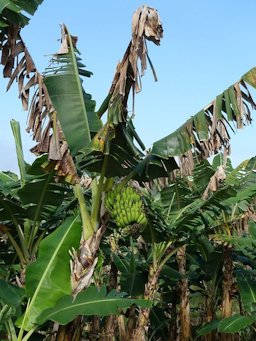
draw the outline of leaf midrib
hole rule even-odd
[[[132,302],[137,301],[138,301],[137,299],[133,299],[120,297],[118,298],[111,298],[107,299],[105,298],[91,301],[87,302],[83,302],[75,304],[74,305],[62,308],[54,312],[47,315],[47,319],[50,319],[50,316],[53,316],[62,312],[83,306],[97,304],[102,303],[106,304],[106,303],[122,301],[127,300],[132,304]]]
[[[42,205],[43,207],[43,202],[45,195],[47,189],[51,179],[52,175],[52,173],[50,173],[47,178],[47,180],[44,186],[43,185],[42,195],[40,197],[39,204],[38,202],[36,212],[35,214],[34,219],[34,223],[35,225],[37,221],[41,211]]]

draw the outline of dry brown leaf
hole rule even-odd
[[[225,169],[223,165],[220,165],[217,169],[213,176],[210,179],[209,183],[204,192],[202,197],[205,201],[206,200],[211,192],[216,192],[219,187],[219,186],[225,179],[226,178]]]
[[[111,87],[110,92],[114,97],[118,95],[126,96],[127,83],[128,79],[132,83],[131,87],[137,92],[141,91],[141,87],[140,76],[144,75],[144,73],[147,67],[147,60],[148,52],[146,43],[146,39],[153,41],[158,46],[163,35],[162,25],[157,10],[147,6],[142,6],[133,14],[132,25],[132,39],[128,46],[128,47],[121,62],[117,65],[117,69]],[[139,59],[141,66],[139,73],[138,63]],[[155,79],[156,79],[155,69],[152,69]],[[150,62],[151,68],[153,64]]]
[[[51,114],[54,110],[46,87],[44,84],[42,75],[36,69],[34,62],[27,49],[20,35],[20,28],[17,26],[11,26],[8,33],[5,37],[6,41],[1,49],[1,63],[4,67],[3,72],[4,77],[10,78],[9,82],[7,86],[7,91],[11,86],[15,79],[18,83],[19,98],[21,99],[23,109],[29,111],[27,131],[32,133],[33,138],[38,144],[30,150],[38,155],[44,153],[48,153],[50,158],[59,162],[59,172],[64,176],[68,175],[73,179],[76,175],[75,167],[67,148],[63,152],[63,147],[65,144],[65,140],[59,125],[55,138],[53,138],[53,132],[51,120]],[[75,45],[77,39],[76,37],[71,37]],[[43,129],[45,119],[48,119],[48,122]],[[32,92],[32,99],[30,96]]]

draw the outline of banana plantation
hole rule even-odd
[[[22,37],[23,29],[44,0],[1,0],[0,5],[0,37],[2,76],[7,78],[7,89],[12,88],[16,90],[23,109],[28,112],[28,130],[36,143],[31,152],[37,156],[31,165],[24,161],[19,121],[11,121],[19,169],[19,175],[5,171],[0,172],[0,339],[15,341],[39,340],[76,341],[83,340],[120,341],[215,341],[256,340],[256,201],[256,157],[246,160],[234,168],[229,157],[231,131],[250,125],[252,112],[256,107],[253,96],[256,86],[256,68],[251,69],[176,130],[154,143],[151,149],[146,149],[134,126],[134,110],[128,110],[128,100],[134,107],[134,97],[141,89],[141,77],[148,65],[156,79],[156,73],[150,58],[148,48],[157,48],[163,35],[163,27],[157,10],[143,5],[135,11],[132,20],[132,36],[113,77],[113,81],[103,103],[96,104],[92,95],[85,91],[92,73],[84,67],[77,39],[63,23],[61,27],[59,51],[52,55],[48,68],[41,74]]]

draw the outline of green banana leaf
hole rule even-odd
[[[191,190],[184,179],[180,178],[176,178],[174,182],[170,183],[168,187],[163,188],[160,193],[161,197],[161,203],[162,207],[170,211],[170,210],[175,211],[189,204],[191,201],[189,197],[191,194]]]
[[[30,15],[33,15],[37,9],[39,5],[44,1],[42,0],[29,0],[31,1],[21,0],[17,1],[13,0],[1,0],[0,5],[0,31],[4,29],[12,24],[15,24],[20,26],[23,27],[28,24],[29,20],[29,18],[23,13],[25,12]]]
[[[220,321],[218,320],[214,320],[210,322],[203,325],[199,328],[198,328],[196,332],[197,336],[203,336],[213,331],[214,330],[216,330],[218,325]]]
[[[16,154],[19,168],[20,174],[21,185],[24,185],[25,177],[25,170],[26,164],[24,160],[24,159],[21,136],[20,131],[20,125],[18,121],[12,120],[10,122],[14,138],[15,142],[16,150]]]
[[[129,307],[133,304],[137,304],[141,307],[151,307],[151,302],[146,300],[125,298],[125,294],[113,290],[107,294],[107,290],[106,287],[99,288],[91,286],[84,291],[79,293],[75,298],[72,296],[66,296],[60,299],[53,308],[45,310],[37,319],[37,323],[41,324],[48,320],[53,320],[60,324],[64,325],[73,320],[76,316],[81,315],[89,316],[94,315],[105,316],[119,313],[121,309],[125,309]]]
[[[120,273],[120,284],[123,290],[128,293],[128,295],[133,297],[143,295],[145,285],[147,281],[147,273],[146,269],[147,265],[144,266],[145,268],[143,269],[143,265],[140,259],[136,259],[134,252],[129,252],[123,256],[112,253],[113,261]]]
[[[20,187],[20,182],[17,175],[13,173],[8,171],[9,172],[0,172],[0,192],[6,196],[8,195],[13,198],[18,199],[17,192],[17,191]]]
[[[2,171],[4,172],[0,172],[0,182],[2,185],[9,184],[10,184],[17,181],[18,180],[18,176],[16,174],[9,171]]]
[[[133,178],[139,181],[147,181],[161,177],[167,177],[173,170],[179,168],[174,158],[168,160],[149,154],[145,157],[137,147],[132,148],[130,144],[134,142],[128,144],[124,134],[129,134],[129,132],[124,130],[121,132],[117,132],[115,138],[112,139],[107,148],[102,150],[97,145],[93,144],[98,135],[94,138],[88,149],[88,148],[80,150],[76,163],[79,170],[92,172],[101,173],[104,157],[104,156],[108,155],[108,162],[105,177],[112,177],[117,176],[121,177],[133,173]],[[131,142],[134,139],[130,136]]]
[[[247,83],[256,88],[256,67],[248,72],[236,83],[219,95],[210,104],[193,116],[179,128],[176,131],[154,143],[151,152],[152,154],[165,159],[183,155],[190,150],[194,150],[199,154],[205,157],[219,151],[221,147],[228,145],[229,139],[229,134],[228,130],[231,129],[230,123],[236,123],[238,128],[242,128],[246,124],[251,123],[251,113],[249,105],[255,110],[255,104],[246,84]]]
[[[243,274],[239,274],[235,277],[237,277],[237,281],[239,292],[242,302],[243,306],[248,313],[255,311],[256,299],[256,281]]]
[[[171,182],[169,186],[161,191],[161,204],[163,208],[167,213],[168,218],[171,228],[180,233],[185,235],[194,230],[198,234],[202,228],[212,229],[220,228],[223,223],[223,213],[227,223],[229,218],[231,220],[231,215],[235,214],[232,219],[241,215],[250,207],[252,199],[256,196],[256,190],[254,170],[254,158],[241,169],[241,173],[230,168],[232,176],[232,182],[228,181],[228,184],[222,183],[219,188],[206,199],[202,198],[203,192],[206,185],[214,171],[207,161],[205,161],[195,167],[193,176],[188,178],[184,177]]]
[[[7,281],[1,280],[0,281],[0,301],[12,307],[18,307],[21,303],[22,300],[25,295],[25,290],[23,289],[6,282]]]
[[[255,104],[251,95],[247,87],[246,83],[256,86],[255,76],[256,72],[254,68],[247,73],[236,83],[219,95],[216,98],[212,103],[193,116],[179,128],[169,135],[154,143],[151,151],[146,157],[136,154],[136,149],[132,147],[134,136],[127,137],[131,132],[125,122],[119,123],[115,129],[114,137],[110,137],[109,132],[107,128],[95,136],[85,154],[80,160],[80,165],[83,170],[88,168],[91,171],[100,172],[103,160],[103,155],[110,155],[109,168],[112,172],[107,172],[107,176],[122,176],[132,171],[129,166],[122,170],[120,165],[124,164],[126,160],[130,162],[131,158],[135,159],[137,164],[133,171],[135,179],[145,181],[165,176],[173,170],[178,168],[174,157],[184,157],[187,152],[191,151],[197,155],[199,160],[219,151],[223,147],[227,147],[230,139],[229,130],[233,130],[231,123],[237,124],[238,129],[251,122],[251,113],[249,105],[255,110]],[[116,145],[122,146],[122,149],[127,151],[130,156],[116,153]],[[112,160],[112,155],[116,155],[119,160],[119,168]],[[119,125],[122,126],[122,134],[117,135]],[[108,145],[111,139],[111,146]],[[102,143],[98,144],[101,139]],[[108,134],[104,131],[107,130]]]
[[[82,86],[81,76],[90,77],[92,73],[85,70],[80,58],[75,54],[79,52],[75,48],[73,41],[65,26],[62,29],[66,42],[69,47],[67,52],[62,52],[55,55],[53,60],[57,66],[48,68],[44,78],[44,82],[46,86],[54,107],[57,112],[57,116],[59,120],[70,150],[72,156],[76,155],[77,151],[88,145],[91,140],[91,136],[90,132],[97,132],[101,126],[101,122],[95,112],[95,101],[92,100],[90,95],[85,93]]]
[[[77,248],[81,237],[81,224],[79,216],[74,216],[66,219],[61,226],[60,226],[40,243],[38,259],[27,267],[26,272],[26,292],[30,300],[24,315],[17,321],[17,325],[28,331],[32,329],[39,315],[46,309],[54,306],[61,297],[66,295],[70,295],[72,291],[71,286],[70,267],[69,263],[70,259],[69,251],[72,247]]]
[[[236,315],[226,318],[220,321],[219,322],[217,327],[218,331],[224,333],[228,333],[233,334],[238,332],[243,329],[244,329],[252,324],[256,321],[256,317],[248,316],[243,316],[239,314],[236,314]]]
[[[28,216],[31,220],[35,221],[39,221],[43,219],[48,219],[59,207],[63,201],[67,196],[70,190],[66,184],[62,183],[56,183],[54,176],[54,172],[46,173],[42,170],[42,165],[46,160],[46,155],[36,159],[31,166],[28,166],[26,170],[26,176],[25,185],[19,189],[17,193],[21,202],[28,212]]]
[[[27,217],[27,210],[23,208],[23,207],[20,201],[15,197],[15,192],[12,196],[11,191],[11,190],[5,186],[1,186],[1,183],[0,186],[0,221],[3,223],[7,223],[12,222],[14,225],[18,223],[22,223]]]

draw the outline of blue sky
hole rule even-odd
[[[255,22],[256,0],[225,0],[170,0],[147,1],[147,5],[157,8],[163,23],[164,37],[160,47],[148,43],[149,53],[159,79],[156,84],[149,68],[142,80],[144,89],[136,96],[135,121],[136,129],[148,148],[152,146],[153,142],[165,136],[176,129],[192,115],[196,114],[199,110],[251,68],[256,66]],[[58,50],[59,44],[60,28],[59,24],[65,22],[71,34],[79,36],[78,46],[85,64],[95,74],[84,83],[86,91],[92,94],[99,106],[109,90],[117,62],[121,59],[131,37],[131,20],[133,12],[143,3],[136,0],[87,1],[83,0],[45,0],[22,33],[23,37],[39,71],[43,72],[48,63],[51,54]],[[17,88],[15,84],[9,93],[5,94],[6,80],[0,79],[1,108],[0,113],[0,146],[2,153],[0,160],[0,169],[17,171],[14,145],[9,122],[12,117],[21,123],[25,159],[30,162],[34,159],[29,150],[34,144],[29,135],[25,132],[27,113],[22,110],[17,94]],[[247,127],[236,135],[232,135],[232,150],[231,159],[236,164],[256,154],[255,145],[255,124],[251,127]]]

